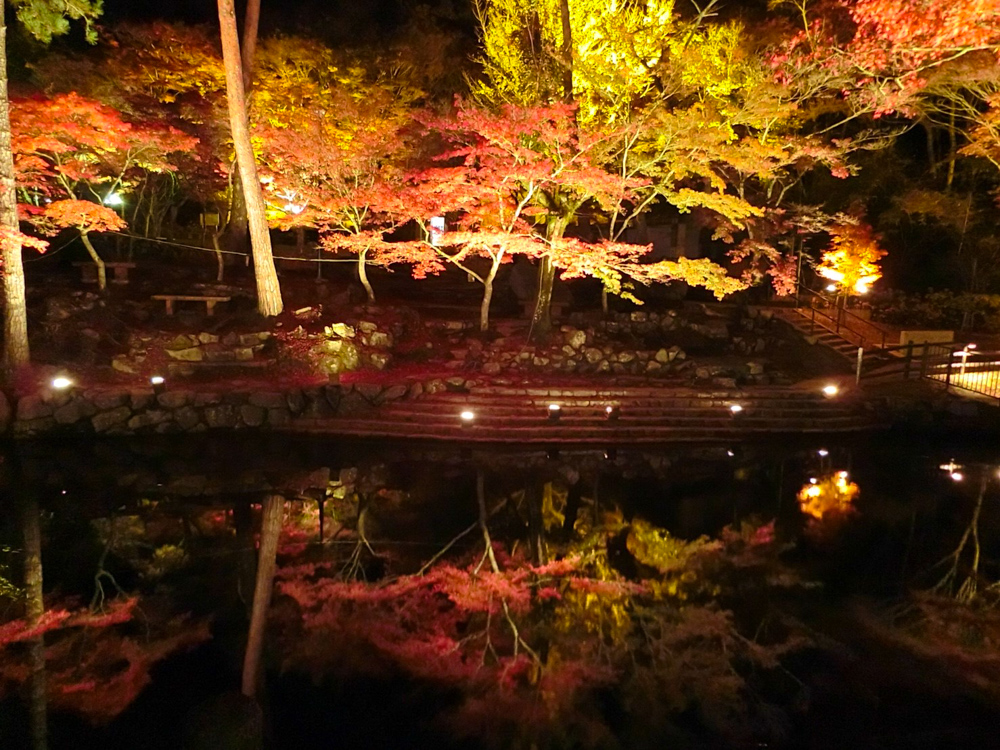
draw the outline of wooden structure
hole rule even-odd
[[[217,303],[231,301],[231,296],[191,295],[157,294],[159,295],[152,295],[151,299],[164,301],[166,306],[166,312],[169,316],[174,314],[174,302],[181,301],[201,302],[205,303],[208,316],[214,315],[214,308]]]
[[[106,269],[110,269],[112,273],[111,283],[123,285],[129,284],[128,271],[135,268],[137,264],[133,262],[105,262]],[[83,283],[98,283],[98,272],[97,265],[90,261],[85,262],[76,262],[72,264],[80,269]]]

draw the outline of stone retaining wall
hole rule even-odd
[[[0,429],[11,432],[18,438],[59,432],[110,435],[199,432],[211,429],[288,428],[296,422],[362,414],[373,407],[395,400],[448,390],[463,390],[476,384],[461,377],[388,385],[366,384],[333,384],[280,391],[222,391],[173,388],[157,393],[151,388],[134,388],[126,390],[95,389],[47,390],[22,397],[12,411],[0,394]]]

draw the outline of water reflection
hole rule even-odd
[[[27,747],[72,746],[71,738],[112,747],[218,747],[241,736],[255,746],[326,747],[330,738],[364,747],[638,747],[767,744],[794,748],[814,736],[828,699],[861,686],[856,675],[814,637],[847,638],[838,602],[845,596],[898,596],[910,586],[933,587],[932,564],[946,554],[956,565],[945,589],[971,599],[995,520],[983,512],[987,486],[962,488],[938,468],[956,452],[962,465],[976,465],[976,451],[897,442],[678,446],[654,450],[456,451],[440,447],[209,438],[194,440],[25,445],[5,455],[7,495],[20,501],[20,523],[4,515],[1,542],[23,556],[23,597],[6,603],[0,633],[0,715],[18,716],[0,727]],[[971,732],[998,717],[985,697],[960,731]],[[909,733],[902,710],[873,720],[882,732]],[[840,697],[845,715],[867,717],[857,700]],[[918,679],[907,687],[919,702],[927,698]],[[149,722],[170,728],[151,739]],[[42,611],[42,561],[47,611]],[[854,740],[845,724],[837,737]]]

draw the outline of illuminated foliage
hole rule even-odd
[[[125,228],[125,222],[113,211],[99,204],[109,193],[131,190],[146,174],[172,172],[175,167],[168,157],[172,154],[193,149],[198,140],[169,126],[154,122],[131,123],[110,107],[72,93],[47,97],[18,98],[11,102],[11,124],[15,171],[26,217],[50,233],[66,228],[75,228],[98,269],[99,287],[106,288],[104,265],[89,239],[90,232],[116,231]],[[91,197],[92,201],[82,200],[83,195]]]
[[[887,254],[879,246],[870,226],[865,223],[857,223],[843,222],[831,229],[831,247],[823,253],[822,259],[816,270],[819,275],[832,281],[837,285],[840,291],[849,294],[865,294],[871,285],[882,276],[878,261]]]
[[[107,724],[127,708],[150,681],[149,672],[155,664],[176,651],[192,648],[209,637],[206,621],[193,622],[186,616],[147,617],[142,614],[139,597],[121,597],[110,603],[105,610],[97,612],[71,607],[47,610],[35,627],[22,620],[11,620],[0,627],[0,697],[31,677],[27,653],[20,646],[46,633],[46,677],[49,704],[57,709],[75,712],[96,724]],[[142,626],[136,627],[135,617],[141,617]]]
[[[847,471],[840,471],[817,478],[815,482],[806,483],[798,494],[799,505],[803,513],[818,521],[826,519],[842,517],[852,512],[854,502],[860,490],[856,483],[849,481]]]

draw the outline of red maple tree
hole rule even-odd
[[[126,225],[115,213],[101,204],[108,197],[128,190],[142,173],[171,171],[175,168],[169,158],[172,153],[191,151],[197,143],[197,139],[169,126],[154,122],[129,122],[114,108],[71,93],[63,95],[16,98],[11,101],[12,144],[18,185],[26,218],[39,223],[46,232],[71,227],[75,228],[98,270],[100,290],[107,288],[104,264],[89,238],[90,232],[118,231]]]

